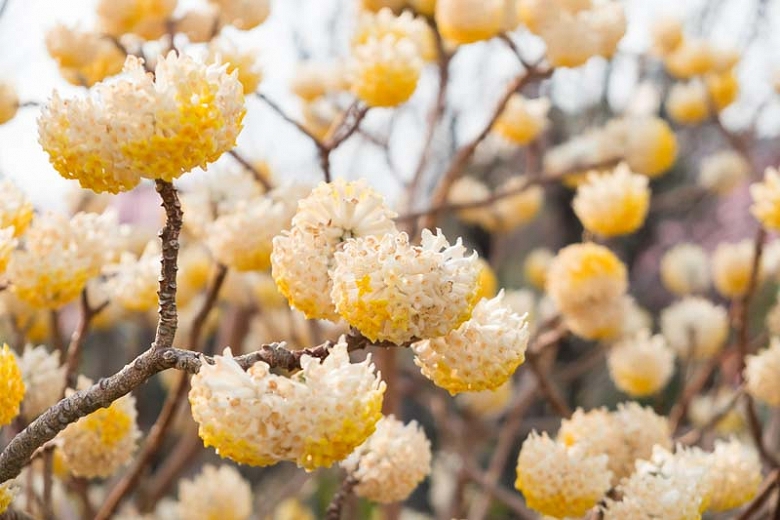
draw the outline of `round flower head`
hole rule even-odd
[[[583,516],[591,508],[596,505],[610,486],[612,474],[607,468],[608,459],[606,455],[588,456],[575,446],[570,447],[552,440],[548,437],[546,432],[539,435],[533,431],[523,444],[517,462],[517,478],[514,486],[525,496],[528,507],[542,514],[558,518]]]
[[[222,465],[218,467],[211,465],[205,465],[200,473],[192,479],[184,479],[180,481],[178,495],[178,513],[181,520],[247,520],[252,514],[253,495],[250,485],[240,474],[236,469],[228,465]]]
[[[424,432],[414,420],[406,425],[391,415],[380,419],[373,434],[340,464],[358,482],[354,489],[357,495],[379,503],[390,503],[405,500],[423,479],[431,472],[431,445]]]
[[[438,28],[444,38],[459,44],[466,44],[482,40],[490,39],[506,29],[507,8],[505,0],[437,0],[435,8],[435,20]]]
[[[674,294],[680,296],[706,292],[710,286],[709,265],[709,258],[706,252],[698,245],[691,243],[680,243],[665,252],[660,263],[660,276],[665,288]]]
[[[0,484],[0,514],[5,513],[13,501],[18,492],[18,488],[14,485],[13,481],[8,481]]]
[[[624,333],[626,317],[629,313],[631,299],[627,295],[616,299],[595,302],[589,305],[573,308],[563,312],[564,324],[570,332],[584,339],[591,340],[613,340],[619,337]]]
[[[628,284],[626,268],[620,260],[606,247],[589,242],[570,245],[560,250],[552,262],[548,271],[546,289],[551,298],[562,312],[573,312],[602,303],[615,301],[625,293]]]
[[[739,94],[739,83],[735,74],[731,69],[725,72],[717,74],[710,74],[706,76],[705,80],[709,98],[715,110],[719,112],[732,104],[737,98]]]
[[[60,68],[60,72],[64,79],[74,85],[90,87],[99,82],[122,71],[126,56],[110,39],[94,31],[85,32],[58,24],[46,33],[46,45],[50,56],[56,60]]]
[[[387,34],[398,40],[407,38],[413,41],[417,48],[419,56],[426,62],[436,59],[437,52],[435,39],[430,27],[422,17],[415,17],[410,11],[405,11],[396,16],[390,8],[383,8],[376,13],[365,11],[359,14],[358,26],[352,40],[352,46],[359,46],[365,44],[372,38],[382,40]]]
[[[29,420],[34,419],[60,399],[65,387],[65,373],[66,367],[60,365],[60,355],[59,351],[48,352],[45,346],[32,347],[28,344],[19,360],[19,365],[26,390],[26,394],[22,403],[22,414]]]
[[[288,226],[292,217],[291,208],[282,202],[276,201],[269,196],[255,199],[238,205],[233,212],[219,217],[206,228],[206,243],[213,256],[222,264],[240,271],[266,270],[271,266],[272,239]]]
[[[635,401],[618,404],[617,409],[612,415],[616,421],[618,430],[622,432],[624,445],[629,449],[629,461],[633,461],[650,458],[655,445],[668,449],[672,448],[671,429],[667,417],[656,414],[651,407],[643,407]],[[630,467],[625,469],[622,475],[629,475],[634,469]]]
[[[641,227],[645,220],[649,208],[650,194],[647,177],[632,173],[626,164],[621,164],[613,172],[602,175],[589,173],[587,182],[579,186],[573,202],[573,209],[586,230],[602,236],[609,237],[632,233]]]
[[[701,81],[695,80],[686,83],[676,83],[670,90],[666,102],[666,109],[670,117],[677,123],[688,125],[694,125],[700,123],[709,117],[709,96],[705,86]]]
[[[0,391],[0,427],[11,423],[14,418],[19,414],[20,406],[25,395],[26,390],[19,364],[16,357],[7,344],[3,344],[0,354]]]
[[[708,510],[714,512],[730,510],[739,507],[753,499],[757,492],[762,480],[760,458],[754,448],[732,438],[728,441],[716,440],[714,444],[714,450],[708,457],[710,465],[707,479],[709,491]]]
[[[714,64],[714,56],[713,49],[708,41],[692,39],[684,39],[674,50],[666,56],[664,62],[668,72],[673,76],[679,79],[688,79],[705,74],[711,70]]]
[[[752,196],[753,202],[751,209],[752,214],[757,218],[764,227],[770,230],[780,230],[780,175],[777,169],[771,168],[766,168],[763,182],[752,184],[750,190]]]
[[[683,358],[706,359],[718,353],[725,343],[729,330],[728,316],[725,308],[716,305],[706,299],[698,297],[686,297],[664,309],[661,313],[661,329],[670,346]]]
[[[328,466],[346,457],[371,434],[381,416],[382,396],[385,388],[369,359],[361,363],[350,364],[346,342],[341,341],[331,349],[328,358],[321,360],[304,355],[301,360],[302,370],[290,378],[271,374],[269,366],[263,362],[256,363],[246,373],[234,360],[228,348],[223,356],[216,356],[214,365],[204,364],[198,374],[193,377],[189,396],[193,417],[199,425],[199,433],[206,446],[213,446],[219,455],[243,464],[265,466],[289,459],[308,470]]]
[[[8,264],[7,275],[12,282],[12,290],[17,297],[36,308],[54,309],[63,306],[76,298],[85,286],[89,278],[98,274],[103,251],[75,225],[79,220],[70,221],[62,215],[46,214],[37,218],[25,235],[25,247],[14,251]]]
[[[651,395],[663,389],[671,377],[674,370],[674,353],[668,346],[663,336],[657,335],[650,337],[650,331],[645,329],[634,337],[625,338],[613,346],[609,351],[607,360],[610,375],[617,388],[631,396],[636,397]]]
[[[675,17],[665,16],[654,21],[651,27],[651,33],[653,41],[653,46],[656,53],[663,56],[675,50],[683,40],[683,26],[681,21]]]
[[[82,187],[98,192],[108,191],[114,193],[131,189],[137,185],[142,177],[169,181],[196,167],[204,167],[235,145],[245,111],[242,88],[235,72],[228,76],[224,66],[206,66],[185,55],[172,53],[158,61],[154,77],[144,71],[142,61],[131,56],[127,58],[124,77],[114,82],[96,84],[88,98],[62,100],[56,92],[38,120],[39,140],[54,167],[64,178],[78,179]]]
[[[437,0],[408,0],[407,3],[417,12],[425,16],[433,17]]]
[[[626,134],[625,153],[625,159],[632,171],[646,175],[652,179],[662,175],[674,165],[677,156],[678,146],[674,132],[666,121],[657,117],[637,117],[628,121],[628,130]]]
[[[0,82],[0,125],[5,123],[13,119],[19,107],[19,100],[15,89],[9,84],[4,82]]]
[[[777,375],[780,371],[780,339],[774,337],[771,341],[769,347],[754,355],[747,356],[744,374],[747,392],[752,396],[773,406],[780,406],[780,379]]]
[[[224,24],[229,24],[240,30],[249,30],[254,28],[261,24],[266,20],[270,13],[270,0],[208,0],[219,7],[220,17],[220,21]]]
[[[494,126],[494,130],[505,138],[520,145],[525,145],[537,138],[546,127],[548,123],[547,114],[551,105],[550,100],[546,98],[527,99],[520,94],[513,94],[510,98]]]
[[[347,182],[342,179],[337,179],[331,183],[321,183],[310,195],[299,202],[298,210],[292,221],[292,228],[273,239],[273,251],[271,255],[272,273],[281,293],[285,295],[292,306],[303,312],[308,318],[338,320],[339,316],[330,297],[332,285],[328,272],[333,266],[333,256],[338,245],[348,238],[381,235],[394,232],[396,228],[393,219],[397,215],[385,206],[382,196],[368,186],[365,181]]]
[[[234,43],[225,39],[215,39],[210,42],[209,47],[209,58],[211,62],[227,65],[226,73],[231,74],[237,70],[237,76],[243,88],[243,94],[248,95],[256,91],[262,79],[262,71],[257,62],[257,53],[250,50],[244,51],[240,50]]]
[[[126,33],[136,34],[146,39],[156,39],[166,33],[166,22],[171,16],[177,5],[177,0],[150,1],[146,0],[100,0],[97,7],[97,11],[100,27],[103,32],[118,38]]]
[[[586,456],[608,455],[608,468],[612,473],[612,481],[613,485],[633,471],[634,463],[633,455],[621,429],[619,422],[614,413],[609,413],[605,408],[599,408],[586,411],[577,408],[570,418],[562,420],[557,436],[558,442],[570,447],[575,446]]]
[[[640,464],[638,470],[620,484],[617,489],[622,498],[619,502],[608,497],[603,512],[604,520],[649,520],[662,518],[666,520],[697,520],[701,518],[701,511],[703,504],[700,482],[702,475],[698,468],[681,468],[674,471],[663,471],[651,463]]]
[[[127,310],[142,312],[154,309],[158,303],[158,282],[161,258],[159,242],[151,240],[140,257],[136,257],[133,253],[123,252],[118,263],[106,266],[105,273],[109,278],[106,286],[110,295],[109,299]]]
[[[496,194],[501,197],[489,206],[494,218],[484,223],[489,231],[502,232],[508,232],[528,223],[536,217],[543,204],[544,191],[539,185],[528,185],[528,179],[523,176],[512,176],[496,188]]]
[[[722,243],[717,246],[712,259],[712,276],[715,287],[720,294],[728,298],[738,298],[744,295],[748,288],[753,271],[754,245],[752,239],[746,239],[736,243]],[[760,266],[756,277],[760,280],[762,275]]]
[[[294,75],[291,79],[290,88],[293,93],[304,101],[311,102],[318,100],[330,92],[350,88],[346,80],[344,67],[339,64],[315,61],[304,61],[296,64]]]
[[[136,422],[137,415],[135,398],[130,393],[113,402],[109,407],[100,409],[67,426],[57,437],[64,461],[73,475],[89,478],[111,476],[130,461],[136,449],[137,442],[141,435]],[[79,382],[79,388],[85,388],[91,384],[87,379],[82,377]]]
[[[749,163],[739,153],[729,150],[723,150],[715,153],[704,158],[701,163],[698,179],[698,184],[707,190],[712,191],[720,195],[724,195],[728,193],[749,176],[751,169]]]
[[[13,233],[12,236],[17,237],[21,236],[29,225],[33,217],[33,206],[24,194],[14,183],[9,180],[0,181],[0,228],[12,228]]]
[[[411,346],[416,355],[415,362],[421,369],[422,374],[452,394],[466,391],[493,390],[505,383],[524,360],[529,336],[526,317],[517,315],[502,303],[503,296],[503,292],[491,300],[484,299],[477,303],[469,320],[444,336],[415,343]]]
[[[460,176],[452,185],[447,196],[448,203],[455,205],[481,203],[486,200],[491,196],[491,191],[484,183],[471,176]],[[492,229],[495,225],[495,216],[489,204],[483,204],[478,206],[459,209],[456,212],[457,217],[464,222],[470,224],[478,225],[486,229]]]
[[[543,290],[546,284],[548,271],[554,257],[554,253],[548,249],[540,247],[532,250],[526,257],[523,264],[523,270],[525,278],[531,285],[538,289]]]
[[[395,107],[407,101],[416,89],[423,63],[417,45],[408,38],[399,39],[389,34],[379,39],[371,38],[365,43],[354,48],[352,58],[350,71],[352,90],[356,96],[370,107]]]
[[[249,205],[249,201],[257,199],[265,193],[263,185],[255,179],[252,173],[245,169],[229,168],[220,168],[215,164],[187,190],[179,194],[184,214],[184,229],[196,238],[205,238],[207,226],[220,216],[232,213],[238,206]]]
[[[389,233],[381,237],[371,236],[346,241],[340,250],[335,253],[335,267],[331,273],[333,284],[331,298],[341,316],[372,341],[383,340],[401,344],[414,339],[438,337],[447,334],[469,318],[477,297],[479,269],[476,253],[468,257],[464,256],[466,250],[460,239],[452,246],[439,231],[435,236],[428,230],[422,230],[421,246],[411,246],[406,233]]]
[[[457,397],[457,403],[471,414],[486,420],[494,419],[503,414],[510,404],[513,393],[514,386],[510,377],[507,381],[495,389],[472,392],[462,392]]]

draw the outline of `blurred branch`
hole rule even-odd
[[[716,427],[719,422],[735,407],[740,398],[744,393],[744,386],[740,386],[723,406],[703,425],[690,431],[676,439],[674,444],[681,443],[689,446],[695,444],[700,441],[703,435]]]
[[[748,520],[758,513],[763,505],[770,497],[774,489],[780,487],[780,469],[775,469],[767,475],[760,487],[754,499],[749,505],[737,518],[737,520]]]
[[[80,359],[81,349],[86,338],[92,320],[98,314],[109,304],[108,300],[93,308],[89,303],[87,287],[81,291],[80,302],[80,311],[78,324],[71,337],[67,350],[67,355],[65,363],[66,367],[66,380],[65,388],[75,388],[76,384],[79,363]]]
[[[173,368],[194,374],[198,372],[203,363],[214,364],[213,358],[191,351],[171,347],[163,348],[158,346],[147,350],[118,372],[62,400],[43,413],[13,439],[0,454],[0,483],[15,477],[27,463],[37,448],[52,439],[68,425],[101,408],[108,407],[112,402],[129,393],[157,373]],[[334,343],[329,340],[315,347],[294,351],[287,350],[284,342],[262,345],[257,351],[233,358],[242,368],[247,369],[257,362],[262,361],[274,368],[281,368],[289,371],[301,369],[300,361],[304,355],[320,359],[327,358]],[[349,351],[364,349],[370,346],[388,347],[407,347],[406,343],[400,346],[386,342],[373,343],[365,337],[353,333],[345,336]]]
[[[335,494],[326,510],[325,516],[325,520],[340,520],[343,507],[346,500],[353,492],[354,488],[358,483],[357,479],[351,475],[347,475],[342,482],[339,488]]]
[[[756,411],[755,402],[750,394],[743,394],[746,401],[746,409],[749,429],[755,445],[763,461],[773,468],[780,468],[780,461],[771,452],[764,443],[762,427]]]
[[[331,137],[325,140],[320,140],[303,125],[287,115],[279,105],[262,93],[256,91],[255,95],[261,99],[281,117],[286,121],[294,126],[302,133],[310,139],[317,149],[326,183],[331,181],[330,158],[331,153],[358,130],[360,124],[368,111],[369,107],[361,105],[357,102],[353,103],[344,113]]]
[[[526,85],[532,81],[547,78],[552,74],[553,69],[543,69],[529,68],[512,80],[499,100],[483,129],[470,141],[459,149],[450,165],[438,182],[431,199],[431,207],[437,207],[443,205],[446,201],[450,189],[453,184],[461,175],[481,142],[489,135],[490,131],[512,96]],[[425,228],[431,228],[435,226],[437,213],[426,213],[420,227]]]
[[[111,490],[97,514],[95,520],[106,520],[114,513],[121,502],[137,485],[145,468],[159,449],[180,408],[189,387],[189,381],[187,372],[181,372],[175,386],[168,394],[158,417],[150,430],[143,447],[131,466]],[[194,318],[188,343],[193,350],[199,350],[201,335],[205,322],[214,306],[228,271],[226,266],[219,263],[202,305]]]
[[[273,187],[260,171],[256,168],[248,161],[234,148],[227,153],[251,173],[256,181],[262,185],[266,191],[271,191]]]

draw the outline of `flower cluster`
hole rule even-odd
[[[169,181],[198,166],[204,167],[235,145],[245,111],[242,87],[235,72],[229,75],[225,72],[225,66],[203,65],[187,55],[171,53],[157,61],[154,78],[144,70],[142,60],[129,56],[125,64],[124,77],[114,82],[96,84],[88,98],[64,100],[55,92],[38,121],[40,142],[55,169],[65,178],[78,179],[82,187],[98,192],[117,192],[130,190],[138,184],[142,177]]]
[[[573,209],[586,230],[601,236],[609,237],[632,233],[642,226],[649,208],[650,194],[647,177],[632,173],[626,164],[621,164],[613,172],[602,175],[595,173],[589,174],[586,182],[579,186],[573,202]]]
[[[335,266],[330,274],[333,281],[331,298],[340,316],[371,340],[386,340],[398,344],[417,339],[443,336],[468,320],[477,299],[477,286],[479,271],[476,254],[464,257],[465,249],[460,240],[452,246],[441,233],[434,234],[424,229],[420,246],[411,246],[406,233],[388,234],[381,237],[369,236],[346,241],[335,255]]]
[[[581,2],[570,2],[558,0],[521,0],[518,4],[518,14],[528,29],[542,38],[547,46],[547,57],[553,65],[564,67],[577,67],[585,63],[589,58],[599,55],[609,58],[613,55],[626,30],[626,20],[622,4],[613,1],[599,2],[589,0]]]
[[[252,513],[253,494],[249,484],[236,469],[228,465],[222,465],[218,467],[211,465],[206,465],[201,470],[199,474],[192,479],[180,481],[178,491],[178,516],[183,520],[219,519],[230,520],[247,520]]]
[[[430,443],[425,434],[415,421],[405,425],[391,415],[381,418],[376,425],[376,429],[372,435],[340,464],[357,482],[355,489],[356,494],[376,502],[387,503],[404,500],[431,471],[431,452]]]
[[[60,351],[48,352],[45,346],[41,345],[34,348],[27,344],[18,362],[26,391],[22,405],[22,413],[27,420],[32,420],[58,401],[62,396],[65,385],[65,367],[60,365]]]
[[[744,374],[748,393],[754,397],[768,403],[773,406],[780,406],[780,380],[777,376],[780,365],[780,339],[773,338],[769,346],[757,354],[747,356]]]
[[[474,308],[470,319],[444,336],[413,343],[412,348],[416,355],[415,362],[420,367],[423,374],[438,386],[446,389],[453,394],[466,391],[494,390],[506,382],[525,359],[525,352],[529,336],[526,317],[517,315],[502,302],[503,292],[491,300],[480,300]]]
[[[112,403],[109,407],[100,409],[67,426],[57,437],[57,442],[65,463],[73,475],[89,478],[111,476],[123,466],[128,463],[135,452],[141,433],[137,425],[136,399],[130,395],[126,395]],[[91,385],[90,381],[80,376],[78,387],[83,389]],[[73,394],[72,389],[67,394]]]
[[[701,294],[707,291],[710,285],[709,267],[709,258],[704,249],[694,243],[680,243],[665,252],[660,263],[660,275],[665,288],[674,294],[680,296],[685,296],[693,294]]]
[[[214,365],[204,364],[198,374],[193,377],[189,396],[193,417],[199,425],[199,433],[206,446],[213,446],[219,455],[243,464],[262,466],[274,464],[282,460],[291,460],[308,470],[329,466],[347,456],[370,436],[381,416],[382,396],[386,386],[374,372],[370,359],[358,364],[350,364],[346,343],[342,340],[330,350],[330,354],[324,361],[305,355],[301,358],[302,370],[291,377],[273,375],[265,362],[257,362],[246,372],[235,362],[229,349],[221,356],[216,356]]]
[[[25,395],[26,388],[24,383],[22,374],[16,357],[7,344],[3,344],[0,354],[0,382],[1,393],[0,394],[0,427],[9,424],[19,413],[21,404]]]
[[[661,335],[650,336],[650,332],[645,329],[634,337],[625,338],[611,347],[607,358],[608,362],[609,373],[617,388],[632,396],[638,397],[654,394],[663,389],[670,379],[674,370],[674,352],[667,344],[665,338]]]
[[[347,239],[374,236],[381,236],[396,231],[393,219],[397,215],[385,206],[383,198],[363,181],[349,182],[338,179],[331,183],[321,183],[310,195],[299,202],[298,210],[292,221],[292,228],[273,238],[273,251],[271,255],[272,273],[281,293],[285,295],[292,306],[300,310],[309,318],[339,320],[339,315],[330,297],[333,285],[328,272],[333,267],[336,248]]]
[[[560,250],[552,262],[548,271],[546,289],[550,297],[564,316],[568,327],[576,334],[589,339],[606,339],[614,337],[620,333],[625,302],[625,293],[628,285],[626,268],[620,260],[606,247],[592,243],[581,243],[568,246]]]
[[[668,343],[677,353],[682,358],[706,359],[718,353],[725,343],[729,332],[728,315],[726,309],[711,302],[705,298],[688,296],[669,306],[661,312],[661,330]]]
[[[488,187],[481,182],[471,177],[463,176],[454,182],[448,194],[448,203],[467,206],[457,210],[458,217],[465,222],[478,225],[491,232],[509,232],[532,221],[540,211],[543,203],[544,192],[540,186],[536,185],[526,176],[514,176],[507,179],[496,187],[492,192]]]

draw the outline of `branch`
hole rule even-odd
[[[757,492],[756,496],[750,504],[737,518],[737,520],[749,520],[754,514],[758,512],[763,505],[769,498],[774,490],[780,483],[780,469],[776,469],[769,473]]]
[[[88,388],[75,393],[55,404],[14,437],[0,455],[0,483],[16,477],[31,458],[36,449],[52,439],[67,426],[81,418],[102,408],[110,406],[112,402],[127,394],[144,383],[155,374],[173,368],[193,374],[197,373],[204,362],[214,364],[214,358],[187,350],[160,347],[147,350],[114,375],[105,378]],[[334,342],[327,341],[315,347],[294,351],[286,350],[284,342],[265,344],[257,351],[234,358],[242,368],[247,369],[257,362],[262,361],[273,367],[291,371],[301,369],[300,360],[305,355],[324,360],[329,354]],[[347,334],[346,338],[349,352],[373,346],[386,347],[397,346],[387,343],[373,343],[361,335]]]
[[[178,321],[176,302],[176,281],[179,246],[178,238],[182,225],[182,211],[176,190],[171,182],[156,179],[156,189],[162,200],[162,205],[166,214],[166,224],[159,234],[161,241],[162,256],[158,295],[159,307],[159,318],[155,337],[151,349],[156,350],[172,347],[177,327]]]
[[[305,126],[289,116],[286,113],[279,105],[264,94],[260,92],[256,92],[255,95],[262,100],[283,119],[297,128],[302,133],[311,140],[318,150],[321,150],[324,146],[323,142],[316,136],[308,130]]]
[[[340,487],[332,499],[325,513],[325,520],[340,520],[343,507],[346,500],[353,492],[354,488],[358,483],[357,479],[351,475],[348,475],[343,481]]]
[[[755,235],[752,268],[746,291],[739,303],[738,313],[735,325],[738,349],[738,366],[739,376],[741,379],[745,366],[745,357],[747,356],[749,348],[749,323],[750,315],[749,310],[752,299],[758,284],[758,279],[766,232],[762,225]]]
[[[80,314],[78,324],[72,335],[67,351],[67,358],[65,362],[66,368],[66,388],[73,388],[76,386],[77,372],[82,347],[91,323],[92,319],[109,304],[108,299],[93,309],[89,302],[87,289],[85,288],[81,291],[80,302]]]
[[[96,520],[104,520],[110,518],[122,501],[137,485],[145,468],[159,449],[180,408],[189,387],[189,380],[186,373],[181,373],[176,385],[166,398],[159,416],[151,428],[142,449],[131,466],[110,492],[96,515]],[[200,339],[204,324],[216,302],[219,291],[222,286],[227,274],[227,267],[219,263],[214,279],[211,283],[202,306],[194,319],[189,339],[189,345],[197,350],[200,343]]]
[[[255,180],[263,186],[266,191],[270,191],[273,187],[260,171],[256,168],[250,163],[235,149],[228,151],[228,154],[236,160],[240,164],[245,168],[251,172]]]
[[[780,462],[771,452],[766,446],[763,440],[763,434],[760,421],[757,414],[754,401],[751,395],[745,394],[744,396],[747,402],[746,410],[748,421],[749,429],[759,454],[764,461],[773,468],[780,468]]]

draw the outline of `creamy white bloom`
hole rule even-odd
[[[135,311],[146,311],[157,307],[161,256],[159,241],[153,240],[148,243],[140,257],[136,257],[132,252],[122,252],[118,263],[107,265],[104,271],[109,278],[106,284],[106,289],[109,295],[109,299],[117,303],[125,309]]]
[[[355,488],[356,494],[376,502],[387,503],[404,500],[431,471],[431,450],[430,443],[421,427],[414,421],[405,425],[391,415],[384,417],[377,422],[375,432],[349,456],[340,465],[358,482]]]
[[[679,296],[685,296],[690,294],[703,293],[708,289],[710,284],[709,268],[709,257],[701,246],[691,243],[680,243],[665,252],[660,263],[660,273],[662,281],[667,290]]]
[[[478,285],[479,266],[476,253],[465,257],[466,249],[459,238],[452,246],[438,230],[436,236],[428,230],[423,230],[420,246],[412,246],[406,233],[390,233],[381,237],[369,236],[346,241],[335,255],[335,266],[331,273],[333,284],[331,298],[341,316],[371,340],[387,340],[399,344],[415,339],[443,336],[468,319],[476,302]]]
[[[413,343],[412,348],[416,355],[415,362],[421,369],[422,374],[432,380],[436,385],[446,389],[452,394],[465,391],[493,390],[505,383],[524,360],[529,336],[526,317],[517,315],[503,303],[503,290],[496,298],[480,300],[474,308],[470,319],[444,336]]]
[[[292,229],[274,238],[271,259],[273,276],[281,292],[285,295],[292,306],[302,311],[309,318],[319,318],[337,321],[339,316],[330,298],[332,285],[329,272],[334,263],[334,254],[338,245],[348,238],[379,236],[396,231],[393,219],[397,215],[386,206],[381,195],[369,187],[365,181],[348,182],[337,178],[333,183],[321,183],[310,195],[299,202],[298,210],[292,220]]]
[[[681,357],[692,357],[696,359],[706,359],[718,353],[725,343],[729,332],[728,314],[725,308],[714,304],[705,298],[688,296],[664,309],[661,313],[661,329],[669,344],[677,353]]]
[[[247,520],[252,512],[253,494],[249,483],[240,474],[236,469],[229,465],[223,464],[218,467],[211,465],[207,465],[202,468],[198,475],[191,479],[183,479],[179,482],[177,510],[181,520],[198,520],[216,518],[227,520]]]
[[[61,397],[65,386],[65,373],[66,367],[60,365],[60,352],[56,350],[50,352],[42,345],[35,347],[26,344],[22,355],[18,361],[26,390],[24,399],[22,403],[22,413],[28,420],[32,420],[58,401]]]
[[[780,406],[780,370],[780,338],[773,337],[768,347],[757,354],[747,356],[744,374],[747,392],[754,397],[774,406]]]
[[[595,173],[590,173],[585,183],[579,186],[572,204],[576,214],[582,223],[584,228],[594,233],[607,237],[632,233],[642,226],[649,210],[650,192],[648,179],[645,175],[634,174],[625,163],[622,163],[610,173],[600,175]]]
[[[343,336],[324,361],[305,355],[301,358],[301,370],[290,378],[269,373],[271,368],[264,362],[257,362],[246,372],[235,362],[228,348],[223,356],[215,356],[215,365],[204,364],[198,374],[193,377],[189,397],[194,418],[199,425],[199,433],[206,446],[213,446],[219,455],[244,464],[264,466],[290,459],[308,470],[328,466],[346,457],[372,433],[381,415],[382,397],[385,385],[374,372],[370,357],[361,363],[351,364]]]
[[[710,456],[710,470],[708,474],[709,494],[709,501],[708,510],[713,511],[725,511],[741,506],[755,497],[762,480],[761,467],[761,461],[755,448],[733,438],[727,441],[715,440],[714,449]]]
[[[699,185],[718,194],[723,195],[729,192],[741,182],[746,179],[751,170],[750,166],[744,157],[736,152],[729,150],[723,150],[714,153],[704,158],[701,163],[699,172],[698,181]]]
[[[670,379],[674,370],[674,352],[670,349],[662,335],[651,336],[649,329],[644,329],[634,336],[623,339],[611,347],[607,357],[609,373],[617,388],[632,396],[644,396],[653,394],[663,389]]]
[[[610,486],[612,475],[607,466],[608,459],[606,455],[588,455],[576,446],[570,446],[551,440],[546,433],[539,434],[532,432],[522,445],[517,463],[517,477],[515,486],[524,496],[529,507],[543,514],[560,518],[583,516],[591,507],[595,506]]]

